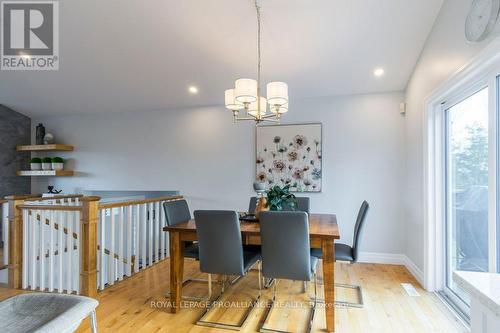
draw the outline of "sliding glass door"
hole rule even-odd
[[[466,314],[469,303],[467,295],[453,282],[452,274],[454,270],[486,272],[490,270],[489,263],[489,221],[488,217],[489,175],[489,152],[488,148],[489,114],[489,90],[487,86],[459,98],[452,104],[445,105],[444,109],[445,115],[445,195],[446,199],[445,226],[445,281],[444,294],[461,310]]]

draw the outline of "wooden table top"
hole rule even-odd
[[[340,239],[340,235],[336,217],[334,214],[309,214],[309,233],[311,237],[318,238]],[[163,228],[164,231],[175,232],[191,232],[196,231],[195,221],[194,219],[177,224],[173,226],[167,226]],[[260,224],[255,222],[250,222],[242,221],[240,225],[242,233],[248,235],[260,235]]]

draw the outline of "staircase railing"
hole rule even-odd
[[[161,197],[142,200],[107,203],[101,203],[99,197],[91,196],[74,195],[46,198],[27,196],[10,196],[4,206],[8,207],[6,230],[8,237],[8,253],[9,287],[44,291],[72,293],[95,296],[98,291],[148,267],[168,257],[168,236],[162,229],[166,224],[162,206],[163,202],[181,199],[182,196]]]

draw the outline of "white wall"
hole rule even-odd
[[[230,112],[220,107],[208,107],[143,113],[53,116],[34,119],[33,123],[43,122],[49,132],[54,133],[58,142],[75,145],[75,152],[60,155],[71,159],[69,165],[79,171],[78,176],[69,178],[52,178],[49,182],[67,193],[85,190],[180,190],[188,199],[192,209],[231,209],[246,210],[251,195],[254,175],[254,126],[250,123],[233,124]],[[399,114],[399,104],[403,98],[402,92],[372,95],[361,95],[292,101],[290,112],[284,118],[284,122],[323,122],[323,193],[311,194],[313,212],[337,213],[343,240],[351,244],[354,221],[361,202],[365,199],[371,204],[362,246],[362,251],[399,254],[403,251],[403,216],[402,203],[404,196],[404,117]],[[33,185],[35,192],[45,191],[47,182],[36,178]]]
[[[489,39],[480,43],[470,43],[466,41],[464,34],[464,23],[471,4],[473,0],[446,0],[442,8],[407,87],[406,94],[407,110],[405,126],[406,146],[406,174],[405,207],[404,211],[405,221],[405,254],[422,272],[424,268],[424,232],[423,228],[424,216],[423,186],[424,182],[423,173],[423,121],[424,99],[445,80],[469,62],[473,56],[485,47],[498,32],[498,27]]]

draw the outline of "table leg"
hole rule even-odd
[[[325,312],[327,331],[330,332],[335,332],[335,301],[334,272],[335,254],[334,245],[334,241],[329,239],[322,239],[322,252],[323,256],[322,260],[323,268],[323,278],[325,302]]]
[[[180,239],[180,233],[176,232],[170,232],[170,292],[171,312],[174,313],[178,312],[180,308],[182,293],[183,271],[184,260],[183,256],[182,245]]]

